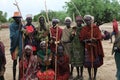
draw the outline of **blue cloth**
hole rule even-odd
[[[18,54],[18,55],[21,59],[22,55],[22,33],[19,29],[19,25],[15,22],[11,23],[9,27],[10,31],[10,40],[11,40],[10,45],[10,49],[11,55],[15,50],[18,45],[18,51],[19,49]]]
[[[116,64],[117,72],[116,74],[117,80],[120,80],[120,52],[115,52],[115,56],[114,54]]]

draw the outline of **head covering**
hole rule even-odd
[[[21,17],[20,12],[14,12],[12,19],[13,18],[17,18],[15,17],[21,18],[22,16]]]
[[[55,22],[59,23],[60,22],[59,19],[52,19],[52,22]]]
[[[83,20],[82,17],[83,16],[76,16],[76,20]]]
[[[25,50],[28,49],[32,50],[32,46],[28,45],[26,45],[25,48]]]
[[[65,20],[66,22],[66,20],[70,20],[72,23],[72,19],[70,17],[66,17]]]
[[[26,18],[32,18],[32,14],[28,14],[27,13]]]
[[[40,44],[40,46],[47,43],[45,42],[47,41],[42,41]]]
[[[93,17],[90,15],[85,15],[84,18],[85,19],[89,17],[92,19]]]

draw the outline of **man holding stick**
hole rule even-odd
[[[97,68],[101,66],[103,63],[103,59],[104,55],[102,46],[101,42],[102,36],[100,31],[98,27],[92,23],[92,18],[94,18],[90,15],[86,15],[85,14],[84,19],[86,23],[86,26],[82,28],[81,32],[80,30],[80,35],[79,37],[80,41],[84,43],[85,45],[85,61],[84,66],[88,68],[89,78],[89,80],[96,80],[96,78]],[[94,69],[94,77],[91,71],[91,69]]]
[[[12,22],[11,24],[9,28],[10,28],[10,41],[11,39],[10,46],[10,52],[12,57],[13,63],[13,80],[16,80],[16,68],[18,56],[19,56],[19,61],[21,59],[22,55],[22,34],[21,30],[22,26],[21,21],[21,16],[19,12],[14,12],[14,16],[12,17],[14,20],[13,24]]]

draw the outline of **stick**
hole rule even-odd
[[[46,15],[49,26],[50,24],[50,23],[48,15],[48,11],[46,3],[46,0],[44,0],[45,4]]]
[[[93,63],[93,55],[94,57],[93,52],[93,46],[91,46],[91,50],[92,62],[92,73],[91,71],[92,76],[92,80],[93,80],[93,79],[94,75],[93,77],[94,72],[93,74],[94,70]],[[91,23],[91,40],[93,37],[93,20]],[[92,44],[92,43],[91,42],[91,44]]]
[[[57,52],[58,42],[57,44],[58,39],[57,41],[58,35],[58,26],[55,28],[57,28],[56,31],[56,50],[55,63],[55,80],[57,80]]]
[[[77,7],[74,3],[75,2],[71,1],[72,4],[80,16],[81,16],[81,15]],[[82,20],[84,23],[85,24],[86,24],[83,18],[82,19]]]

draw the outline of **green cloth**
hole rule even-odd
[[[42,59],[42,63],[40,64],[40,68],[42,72],[46,71],[46,67],[47,67],[44,63],[44,59],[46,55],[46,52],[44,52],[41,50],[40,49],[37,53],[37,56],[41,58],[39,59]],[[48,48],[47,53],[48,59],[51,53],[51,50],[49,49]]]
[[[38,41],[48,41],[48,35],[43,35],[46,33],[48,34],[49,32],[49,25],[46,24],[45,27],[46,25],[46,31],[44,29],[40,30],[40,26],[41,28],[40,24],[36,29],[37,29],[37,34],[36,32],[35,39]]]
[[[77,67],[83,66],[84,58],[84,47],[83,43],[80,42],[79,37],[80,29],[81,31],[82,27],[76,27],[77,31],[76,29],[76,34],[73,39],[72,41],[71,48],[72,46],[71,51],[71,65]]]

